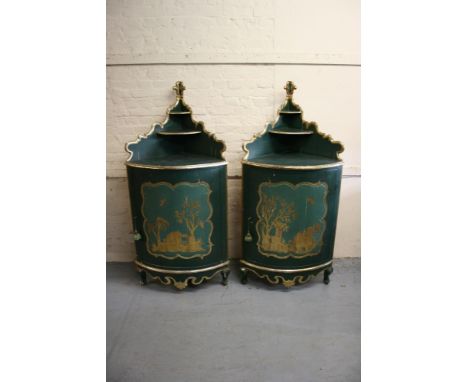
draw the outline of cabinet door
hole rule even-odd
[[[257,240],[257,247],[260,254],[281,259],[286,258],[302,258],[319,254],[323,244],[323,236],[326,229],[327,200],[328,186],[323,182],[300,182],[295,184],[285,181],[280,182],[262,182],[258,187],[258,200],[256,208],[256,221],[255,228]]]
[[[341,167],[314,171],[291,171],[245,166],[243,173],[244,177],[243,194],[243,257],[248,261],[265,266],[294,268],[322,264],[331,259],[333,252],[339,196],[341,175]]]
[[[213,209],[210,200],[211,189],[208,183],[199,181],[200,182],[180,182],[173,184],[166,182],[146,182],[141,185],[143,226],[148,253],[156,257],[164,257],[169,259],[180,258],[188,259],[197,257],[202,258],[210,254],[213,244],[211,240],[213,229],[212,217]]]
[[[133,168],[128,170],[129,187],[134,225],[134,229],[142,236],[135,243],[138,260],[146,264],[164,268],[189,269],[201,268],[218,264],[227,259],[226,178],[226,166],[199,168],[187,170],[156,170]]]

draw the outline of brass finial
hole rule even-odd
[[[287,82],[284,88],[286,90],[287,96],[288,99],[292,99],[293,93],[297,88],[296,87],[292,81],[287,81]]]
[[[176,95],[177,99],[183,99],[183,94],[184,90],[186,90],[185,86],[184,86],[182,81],[177,81],[175,85],[172,89],[176,92]]]

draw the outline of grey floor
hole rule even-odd
[[[109,263],[107,269],[107,381],[205,382],[280,381],[354,382],[360,380],[360,259],[335,259],[330,285],[323,285],[321,273],[312,283],[290,289],[280,286],[273,287],[251,277],[247,285],[242,285],[236,272],[237,264],[232,264],[229,286],[224,287],[215,279],[195,289],[189,288],[181,292],[154,284],[140,286],[138,277],[132,264],[124,263]]]

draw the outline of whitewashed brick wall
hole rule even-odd
[[[229,210],[229,253],[231,257],[240,257],[240,201],[242,144],[274,118],[277,109],[284,98],[283,84],[288,80],[294,81],[298,88],[294,99],[303,107],[306,120],[315,120],[321,129],[344,143],[346,150],[342,155],[345,164],[335,257],[360,256],[360,129],[359,2],[354,0],[287,1],[263,0],[244,1],[224,0],[112,0],[108,2],[107,71],[107,260],[112,261],[130,261],[135,255],[131,235],[131,225],[126,178],[124,144],[150,129],[151,123],[164,120],[166,108],[175,100],[171,89],[176,80],[182,80],[186,86],[185,98],[194,111],[194,119],[204,121],[206,127],[227,143]]]

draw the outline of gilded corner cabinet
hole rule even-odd
[[[255,275],[273,284],[283,284],[286,288],[307,282],[320,272],[324,270],[324,282],[328,284],[330,275],[333,270],[332,263],[343,161],[338,156],[344,149],[341,143],[333,141],[331,137],[318,131],[316,122],[307,122],[303,120],[301,108],[293,102],[293,93],[296,88],[290,80],[285,86],[286,100],[280,108],[275,122],[267,124],[263,132],[254,136],[252,140],[244,145],[245,156],[242,161],[243,175],[243,230],[242,234],[243,250],[241,265],[242,282],[245,283],[249,274]]]
[[[222,154],[225,149],[224,143],[205,130],[202,122],[193,121],[191,108],[185,103],[183,95],[185,87],[179,80],[173,88],[176,94],[176,103],[169,108],[164,123],[155,123],[149,133],[141,136],[134,142],[127,143],[126,150],[130,155],[126,163],[133,224],[134,238],[137,256],[135,263],[140,274],[142,284],[146,284],[149,278],[156,280],[165,285],[173,285],[179,289],[199,284],[221,273],[223,284],[226,284],[229,272],[227,250],[227,218],[226,214],[227,188],[227,164]]]

